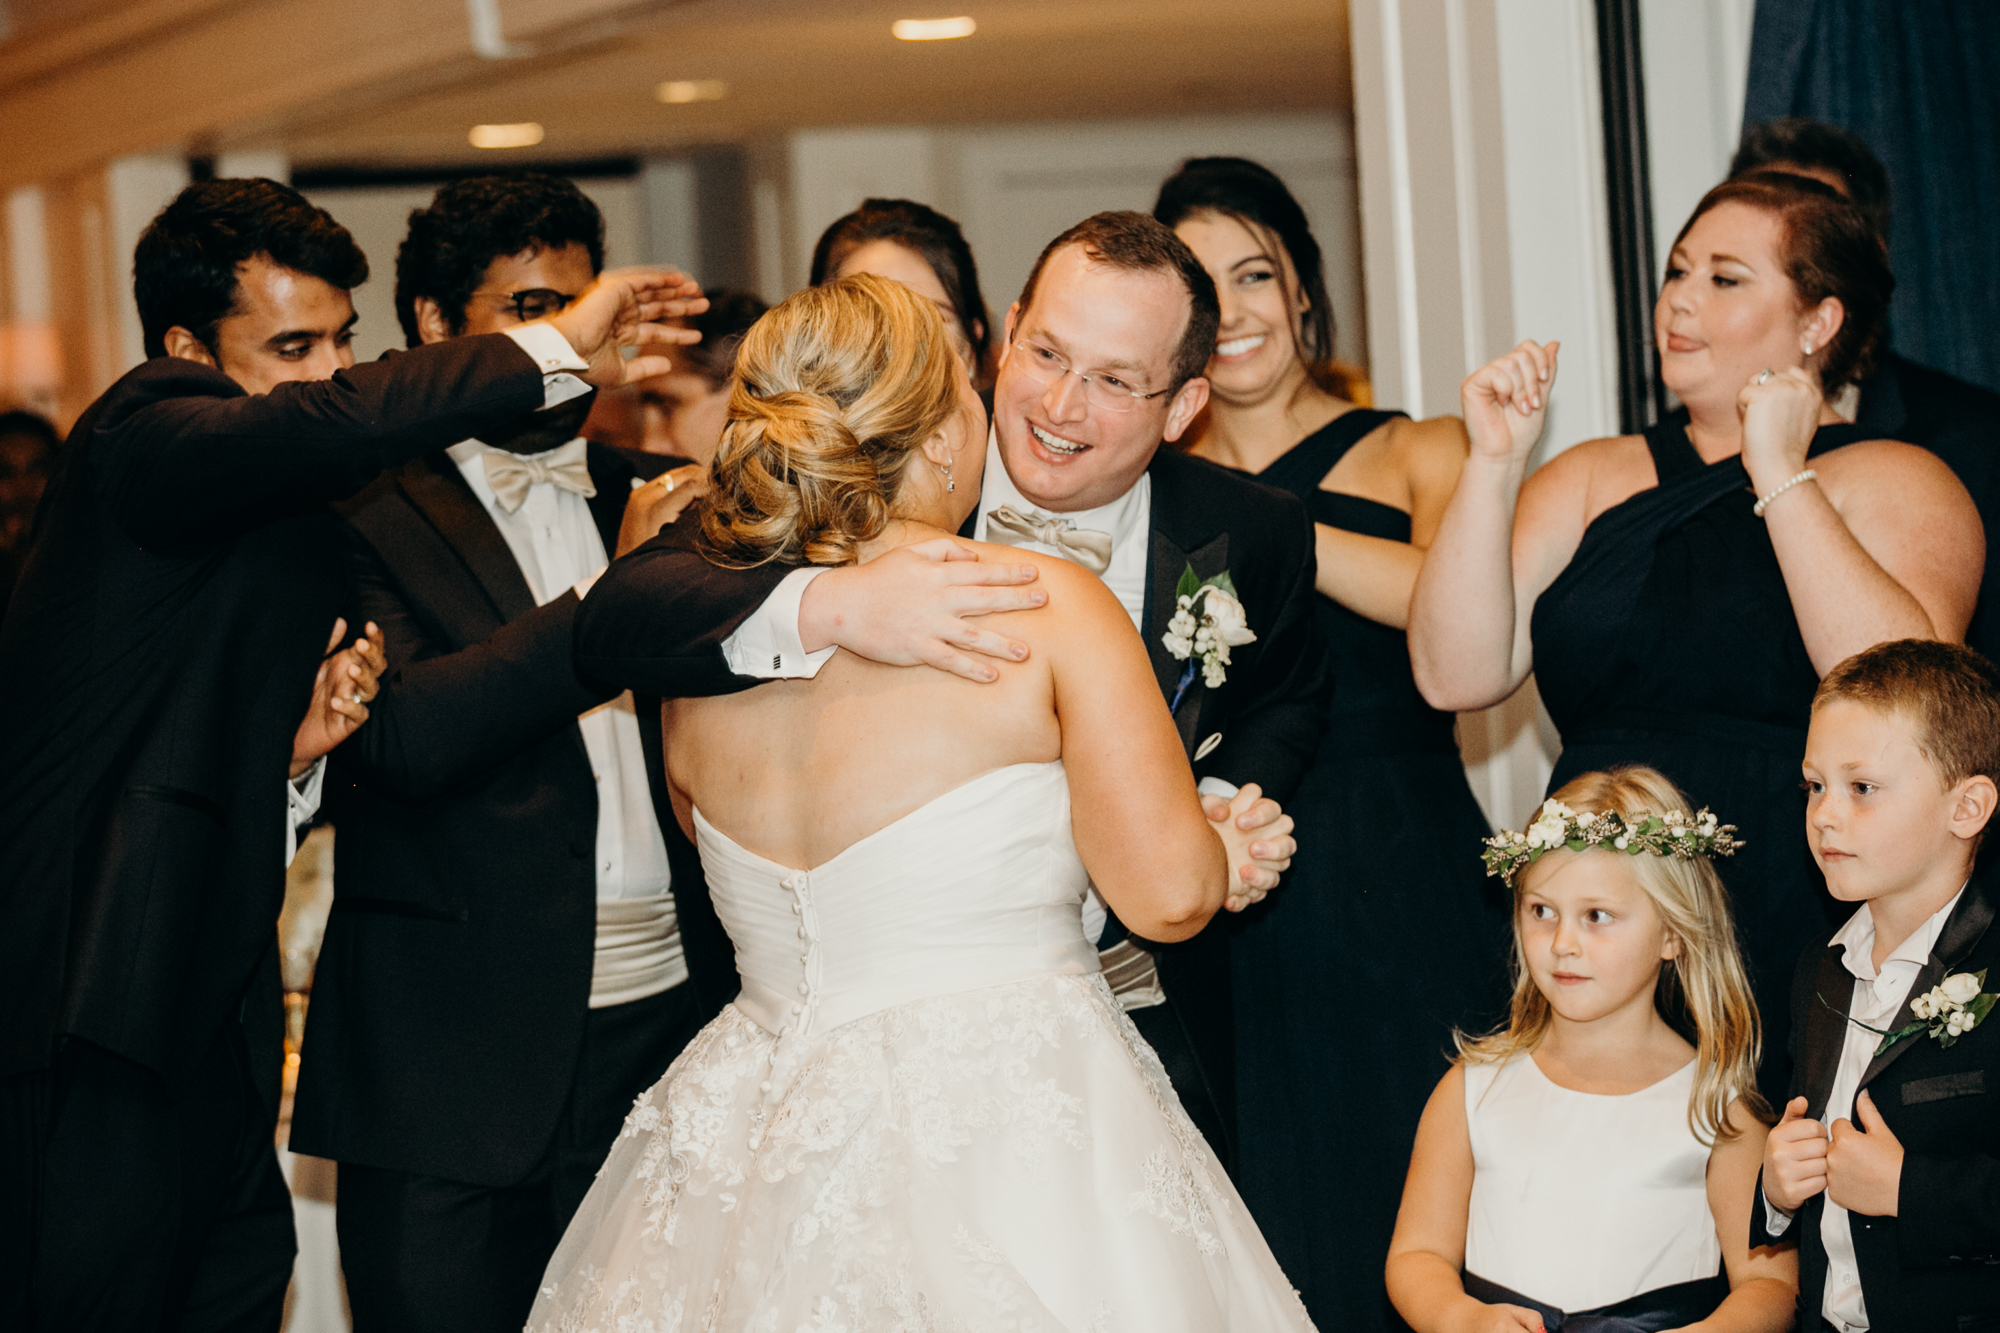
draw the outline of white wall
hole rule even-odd
[[[914,198],[960,221],[978,260],[982,286],[996,322],[1003,317],[1045,243],[1078,220],[1107,209],[1151,210],[1160,184],[1188,156],[1241,155],[1263,162],[1284,178],[1303,206],[1325,253],[1329,293],[1342,357],[1365,365],[1366,357],[1352,128],[1346,116],[1321,113],[1272,116],[1218,116],[937,128],[867,127],[798,132],[784,144],[785,180],[765,179],[770,208],[782,209],[782,228],[763,222],[784,248],[782,264],[767,266],[779,284],[763,294],[774,299],[806,283],[813,245],[826,226],[870,196]]]
[[[327,210],[352,233],[370,262],[370,279],[352,294],[358,318],[354,345],[357,361],[373,360],[384,351],[406,345],[394,308],[395,260],[411,212],[429,203],[436,190],[435,185],[316,189],[304,192],[310,201]],[[639,181],[630,179],[578,180],[577,185],[603,211],[606,227],[606,265],[611,266],[640,261],[644,250]]]
[[[118,317],[116,375],[121,375],[145,359],[143,334],[132,290],[132,262],[137,240],[150,221],[190,182],[186,159],[178,153],[122,158],[112,163],[107,175],[109,269]]]

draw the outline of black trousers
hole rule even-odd
[[[255,1091],[243,1029],[231,1021],[194,1073],[175,1091],[153,1072],[87,1043],[67,1038],[50,1068],[0,1080],[0,1326],[12,1330],[214,1330],[235,1333],[276,1333],[296,1253],[291,1200],[274,1153],[275,1110]]]
[[[527,1178],[511,1186],[493,1187],[349,1163],[339,1164],[336,1224],[355,1333],[518,1333],[525,1322],[547,1262],[608,1153],[635,1098],[659,1079],[703,1024],[703,1016],[691,986],[684,984],[644,1000],[589,1012],[570,1093],[549,1146]]]

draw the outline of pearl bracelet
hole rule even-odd
[[[1798,473],[1764,496],[1757,500],[1753,507],[1753,515],[1762,518],[1768,506],[1777,498],[1803,482],[1817,480],[1817,474],[1814,469],[1808,468]]]

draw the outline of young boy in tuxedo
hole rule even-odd
[[[2000,889],[1974,859],[2000,796],[2000,670],[1969,648],[1931,640],[1882,643],[1835,666],[1816,691],[1804,765],[1810,845],[1834,898],[1861,906],[1824,949],[1811,949],[1799,962],[1793,992],[1793,1095],[1767,1144],[1751,1244],[1794,1242],[1800,1246],[1800,1329],[1959,1330],[2000,1328],[2000,1024],[1988,1023],[1987,969],[2000,962],[2000,933],[1990,930]]]

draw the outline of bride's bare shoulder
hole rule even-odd
[[[981,620],[1036,647],[1052,648],[1062,640],[1100,639],[1105,632],[1132,632],[1130,616],[1099,576],[1065,558],[993,543],[969,542],[983,563],[1031,564],[1038,570],[1038,585],[1049,594],[1046,605],[1032,610],[992,615]]]

